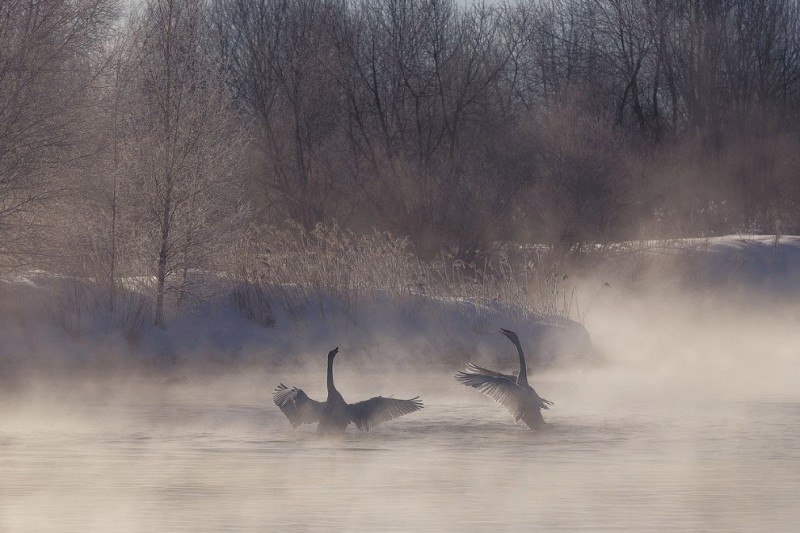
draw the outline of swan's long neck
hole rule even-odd
[[[327,383],[328,397],[338,395],[338,392],[335,387],[334,383],[333,370],[333,366],[334,356],[329,355],[328,359],[327,372]]]
[[[519,374],[517,379],[517,383],[526,385],[528,384],[527,377],[527,370],[526,363],[523,351],[521,346],[518,342],[514,342],[518,352],[520,363],[520,367]]]

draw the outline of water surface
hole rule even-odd
[[[546,416],[553,429],[540,435],[523,430],[494,402],[457,385],[449,375],[427,376],[422,389],[427,408],[363,434],[352,427],[342,439],[319,439],[310,425],[294,430],[271,403],[269,387],[238,390],[227,402],[221,390],[209,396],[207,386],[182,385],[148,393],[106,397],[100,394],[8,404],[0,419],[0,531],[231,531],[322,530],[328,531],[543,530],[792,531],[800,521],[800,397],[781,395],[739,399],[733,395],[697,399],[703,395],[645,387],[620,390],[620,383],[603,382],[590,372],[538,377],[539,392],[557,403]],[[321,397],[318,379],[306,378],[297,384]],[[362,396],[343,385],[344,398],[355,402]],[[399,389],[408,391],[416,380],[409,376]]]

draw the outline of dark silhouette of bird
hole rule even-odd
[[[543,430],[548,426],[541,414],[541,409],[548,409],[552,402],[540,397],[528,383],[527,370],[524,354],[517,333],[507,329],[501,329],[500,332],[512,341],[517,348],[520,364],[519,374],[515,376],[492,371],[467,362],[466,370],[455,374],[455,379],[466,386],[474,387],[480,392],[498,402],[510,412],[516,422],[523,421],[531,430]]]
[[[369,431],[379,424],[423,408],[423,404],[417,397],[407,400],[388,398],[380,396],[352,404],[347,404],[334,385],[333,368],[334,359],[338,352],[338,347],[329,352],[327,370],[327,400],[323,402],[315,401],[308,397],[304,391],[295,387],[290,388],[282,383],[277,386],[273,394],[274,402],[288,418],[294,428],[302,424],[318,423],[317,433],[322,434],[342,433],[352,421],[360,431]]]

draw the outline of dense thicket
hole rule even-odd
[[[109,23],[114,15],[109,0],[70,0],[32,2],[25,0],[1,0],[0,5],[0,264],[17,264],[40,258],[52,250],[42,243],[42,225],[45,221],[34,215],[44,202],[58,199],[71,187],[70,178],[85,168],[93,149],[87,134],[87,110],[91,109],[90,92],[106,65],[102,48],[109,37]]]
[[[224,268],[232,246],[261,226],[291,220],[308,230],[332,221],[357,232],[375,228],[409,236],[419,254],[432,255],[443,249],[464,260],[486,252],[495,240],[546,243],[558,255],[573,253],[589,243],[646,237],[691,236],[743,231],[787,233],[800,231],[800,0],[509,0],[505,2],[461,2],[454,0],[145,0],[121,20],[114,0],[3,0],[0,7],[0,253],[5,258],[52,263],[108,281],[111,307],[120,277],[153,279],[156,322],[163,322],[164,299],[179,302],[191,294],[190,269]]]
[[[647,236],[702,234],[748,229],[796,231],[798,124],[800,73],[800,7],[795,0],[658,1],[646,0],[566,0],[460,4],[452,0],[214,0],[214,12],[231,85],[244,114],[256,123],[246,176],[260,216],[270,221],[289,217],[308,227],[333,219],[357,228],[375,225],[412,236],[418,247],[456,246],[465,255],[490,240],[512,237],[542,241],[570,249],[585,241]]]

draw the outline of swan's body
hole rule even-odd
[[[328,355],[327,380],[328,395],[326,401],[320,402],[310,399],[303,390],[294,387],[290,388],[281,383],[276,388],[273,395],[274,402],[288,418],[293,427],[308,423],[318,423],[317,430],[318,434],[342,433],[351,422],[355,423],[359,430],[368,431],[381,423],[418,410],[424,407],[417,397],[407,400],[379,397],[352,404],[346,403],[342,396],[335,387],[333,376],[333,362],[339,348],[335,348]]]
[[[500,332],[511,340],[517,348],[520,364],[519,376],[504,374],[479,367],[471,363],[467,363],[466,370],[455,374],[455,379],[466,386],[471,386],[504,406],[512,415],[517,422],[522,421],[532,430],[541,430],[548,427],[541,414],[541,409],[548,409],[552,402],[540,397],[528,383],[527,376],[527,369],[524,354],[517,336],[513,331],[501,328]]]

